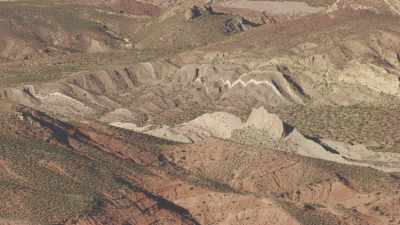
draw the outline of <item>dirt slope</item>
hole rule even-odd
[[[286,1],[214,0],[127,0],[93,1],[59,0],[55,1],[18,0],[0,2],[0,224],[131,225],[137,224],[278,225],[400,225],[400,160],[398,126],[400,91],[400,18],[398,0],[292,0]]]

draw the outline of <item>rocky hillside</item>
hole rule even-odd
[[[46,1],[0,1],[0,190],[0,224],[128,225],[132,224],[283,225],[391,225],[400,224],[400,139],[398,134],[400,99],[400,2],[396,0],[301,0],[279,1],[224,0],[217,1],[189,0],[82,1],[68,0]]]

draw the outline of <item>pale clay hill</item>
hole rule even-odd
[[[304,0],[270,1],[256,0],[114,0],[106,1],[84,0],[62,0],[52,1],[16,0],[0,2],[0,224],[15,225],[63,224],[68,225],[149,225],[196,224],[219,225],[400,225],[400,138],[398,131],[400,124],[400,0]]]

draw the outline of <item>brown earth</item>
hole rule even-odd
[[[395,203],[399,197],[396,191],[400,186],[396,176],[375,171],[371,169],[345,166],[302,158],[292,154],[288,154],[266,149],[250,147],[213,139],[199,144],[177,145],[138,134],[117,130],[94,124],[77,128],[53,119],[42,113],[18,106],[18,110],[25,120],[16,122],[15,128],[21,136],[43,138],[51,143],[64,146],[71,151],[95,161],[100,159],[91,158],[89,151],[98,151],[107,153],[120,160],[131,162],[140,167],[143,172],[126,173],[121,169],[114,179],[125,187],[98,193],[105,198],[106,203],[102,204],[95,214],[83,215],[77,220],[65,222],[68,224],[84,224],[92,222],[103,224],[122,224],[126,221],[135,221],[143,224],[162,217],[165,224],[188,224],[192,221],[203,224],[240,224],[244,222],[251,224],[299,224],[317,220],[319,224],[390,224],[398,218],[396,207],[400,206]],[[140,210],[151,209],[152,214],[141,215],[139,211],[135,213],[138,206]],[[67,176],[65,172],[61,175],[58,171],[58,176]],[[222,207],[228,210],[214,210]],[[246,202],[251,202],[251,209]],[[181,208],[172,204],[178,204]],[[129,201],[133,203],[131,207]]]
[[[197,0],[127,0],[93,1],[59,0],[55,1],[18,0],[0,2],[0,224],[45,225],[49,224],[116,225],[150,224],[289,225],[400,225],[400,210],[399,137],[398,132],[400,72],[400,13],[398,0],[323,0],[256,1],[242,0],[213,1]]]
[[[157,4],[153,4],[139,1],[123,0],[104,1],[88,0],[73,0],[70,2],[72,2],[76,4],[94,6],[96,7],[110,9],[116,12],[121,13],[126,13],[134,15],[143,16],[159,16],[161,11]]]

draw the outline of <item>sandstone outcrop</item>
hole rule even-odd
[[[261,107],[257,109],[253,109],[250,114],[245,125],[247,127],[251,127],[255,129],[267,132],[270,137],[274,140],[278,140],[283,137],[285,131],[284,129],[284,125],[281,119],[275,114],[270,113],[262,107]]]
[[[140,128],[117,123],[111,123],[111,125],[124,128],[154,136],[160,138],[180,143],[189,143],[204,142],[212,137],[219,138],[250,145],[265,147],[281,151],[292,152],[302,156],[345,164],[368,167],[388,172],[396,172],[400,171],[398,164],[400,161],[400,154],[396,153],[378,153],[368,149],[362,145],[354,145],[346,143],[316,138],[315,139],[306,137],[295,128],[288,128],[277,115],[269,113],[262,107],[253,110],[244,124],[239,117],[228,113],[220,112],[209,114],[205,114],[189,122],[173,127],[164,127],[156,129],[148,128]]]

